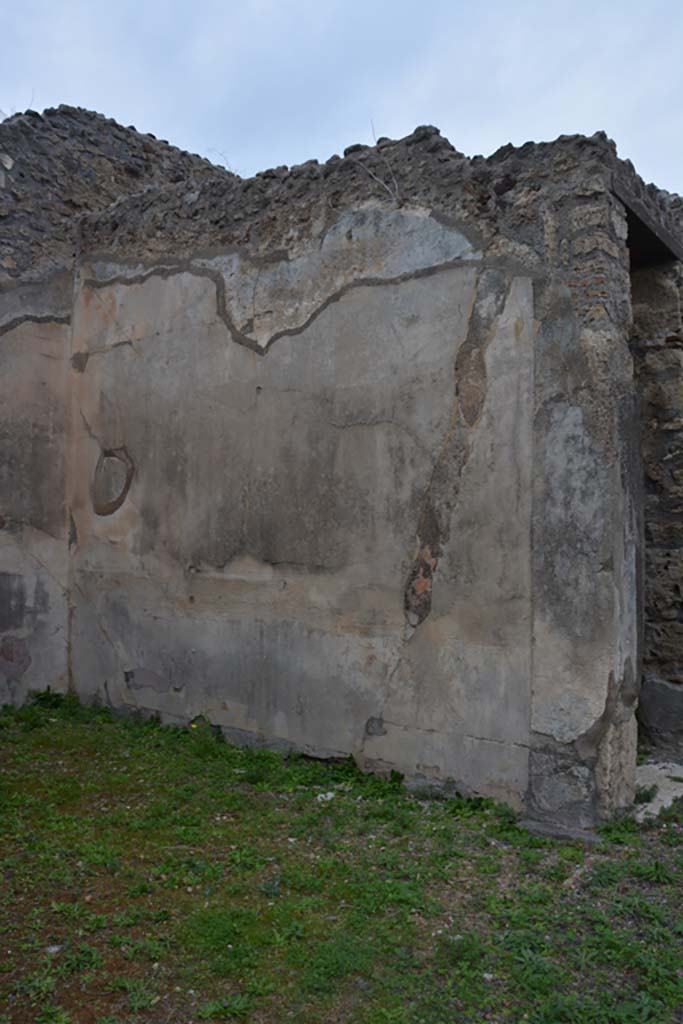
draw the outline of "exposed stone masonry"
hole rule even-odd
[[[143,135],[101,115],[77,108],[62,106],[40,113],[33,111],[15,115],[0,123],[0,287],[20,278],[25,281],[72,262],[75,255],[75,229],[82,214],[104,209],[126,195],[150,187],[202,179],[221,174],[228,178],[233,176],[204,159],[184,152],[150,135]]]
[[[653,738],[668,741],[683,737],[683,294],[683,272],[680,264],[674,263],[636,271],[633,275],[633,324],[632,339],[641,403],[644,471],[645,573],[643,664],[645,679],[641,703],[641,720]]]

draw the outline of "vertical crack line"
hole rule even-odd
[[[454,365],[454,402],[447,430],[428,481],[416,531],[416,552],[404,588],[404,612],[409,639],[431,612],[433,584],[450,528],[450,517],[457,502],[459,485],[471,453],[474,434],[482,416],[487,392],[485,354],[497,331],[501,316],[507,305],[515,279],[507,280],[501,271],[484,269],[478,280],[470,307],[465,338],[457,350]]]

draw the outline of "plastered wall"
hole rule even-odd
[[[574,139],[468,162],[432,129],[419,129],[411,138],[293,170],[277,169],[247,183],[225,176],[143,193],[80,222],[79,258],[62,273],[2,291],[5,476],[0,677],[6,699],[21,700],[32,687],[70,688],[83,698],[181,723],[203,714],[237,742],[263,743],[322,756],[352,756],[368,770],[399,770],[413,783],[493,796],[544,822],[587,828],[633,798],[639,659],[641,476],[630,331],[631,317],[626,210],[611,188],[614,153],[604,138]]]

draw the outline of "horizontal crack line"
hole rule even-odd
[[[406,272],[390,277],[361,277],[344,284],[322,301],[300,325],[275,332],[264,345],[239,329],[228,311],[225,280],[219,272],[205,268],[201,269],[189,264],[172,267],[157,267],[133,276],[123,274],[102,280],[94,278],[84,279],[83,287],[104,288],[119,284],[127,286],[142,284],[154,277],[165,279],[182,274],[186,274],[213,282],[216,288],[217,314],[227,328],[234,342],[264,357],[279,338],[296,336],[306,331],[328,307],[338,302],[348,293],[358,288],[391,286],[427,277],[456,268],[470,265],[474,261],[457,258],[437,265]]]
[[[48,324],[62,324],[67,325],[71,323],[71,319],[70,315],[59,316],[53,315],[39,315],[27,314],[15,318],[5,323],[0,325],[0,336],[10,332],[25,323]]]
[[[470,740],[477,742],[488,743],[506,746],[516,747],[527,750],[529,749],[529,744],[513,740],[507,740],[490,737],[477,736],[472,734],[464,733],[451,733],[435,728],[421,728],[417,726],[394,722],[383,718],[382,720],[383,724],[407,732],[414,732],[426,734],[433,734]]]

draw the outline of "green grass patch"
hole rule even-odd
[[[645,826],[628,815],[600,828],[602,843],[591,847],[531,835],[519,827],[515,811],[482,799],[418,800],[403,789],[401,779],[362,775],[351,762],[331,763],[231,747],[202,719],[185,728],[163,728],[153,721],[116,720],[105,710],[47,693],[21,709],[0,711],[0,1024],[77,1024],[132,1024],[161,1024],[168,1021],[253,1021],[257,1024],[452,1024],[518,1024],[667,1024],[683,1019],[683,928],[678,911],[683,904],[683,800]]]

